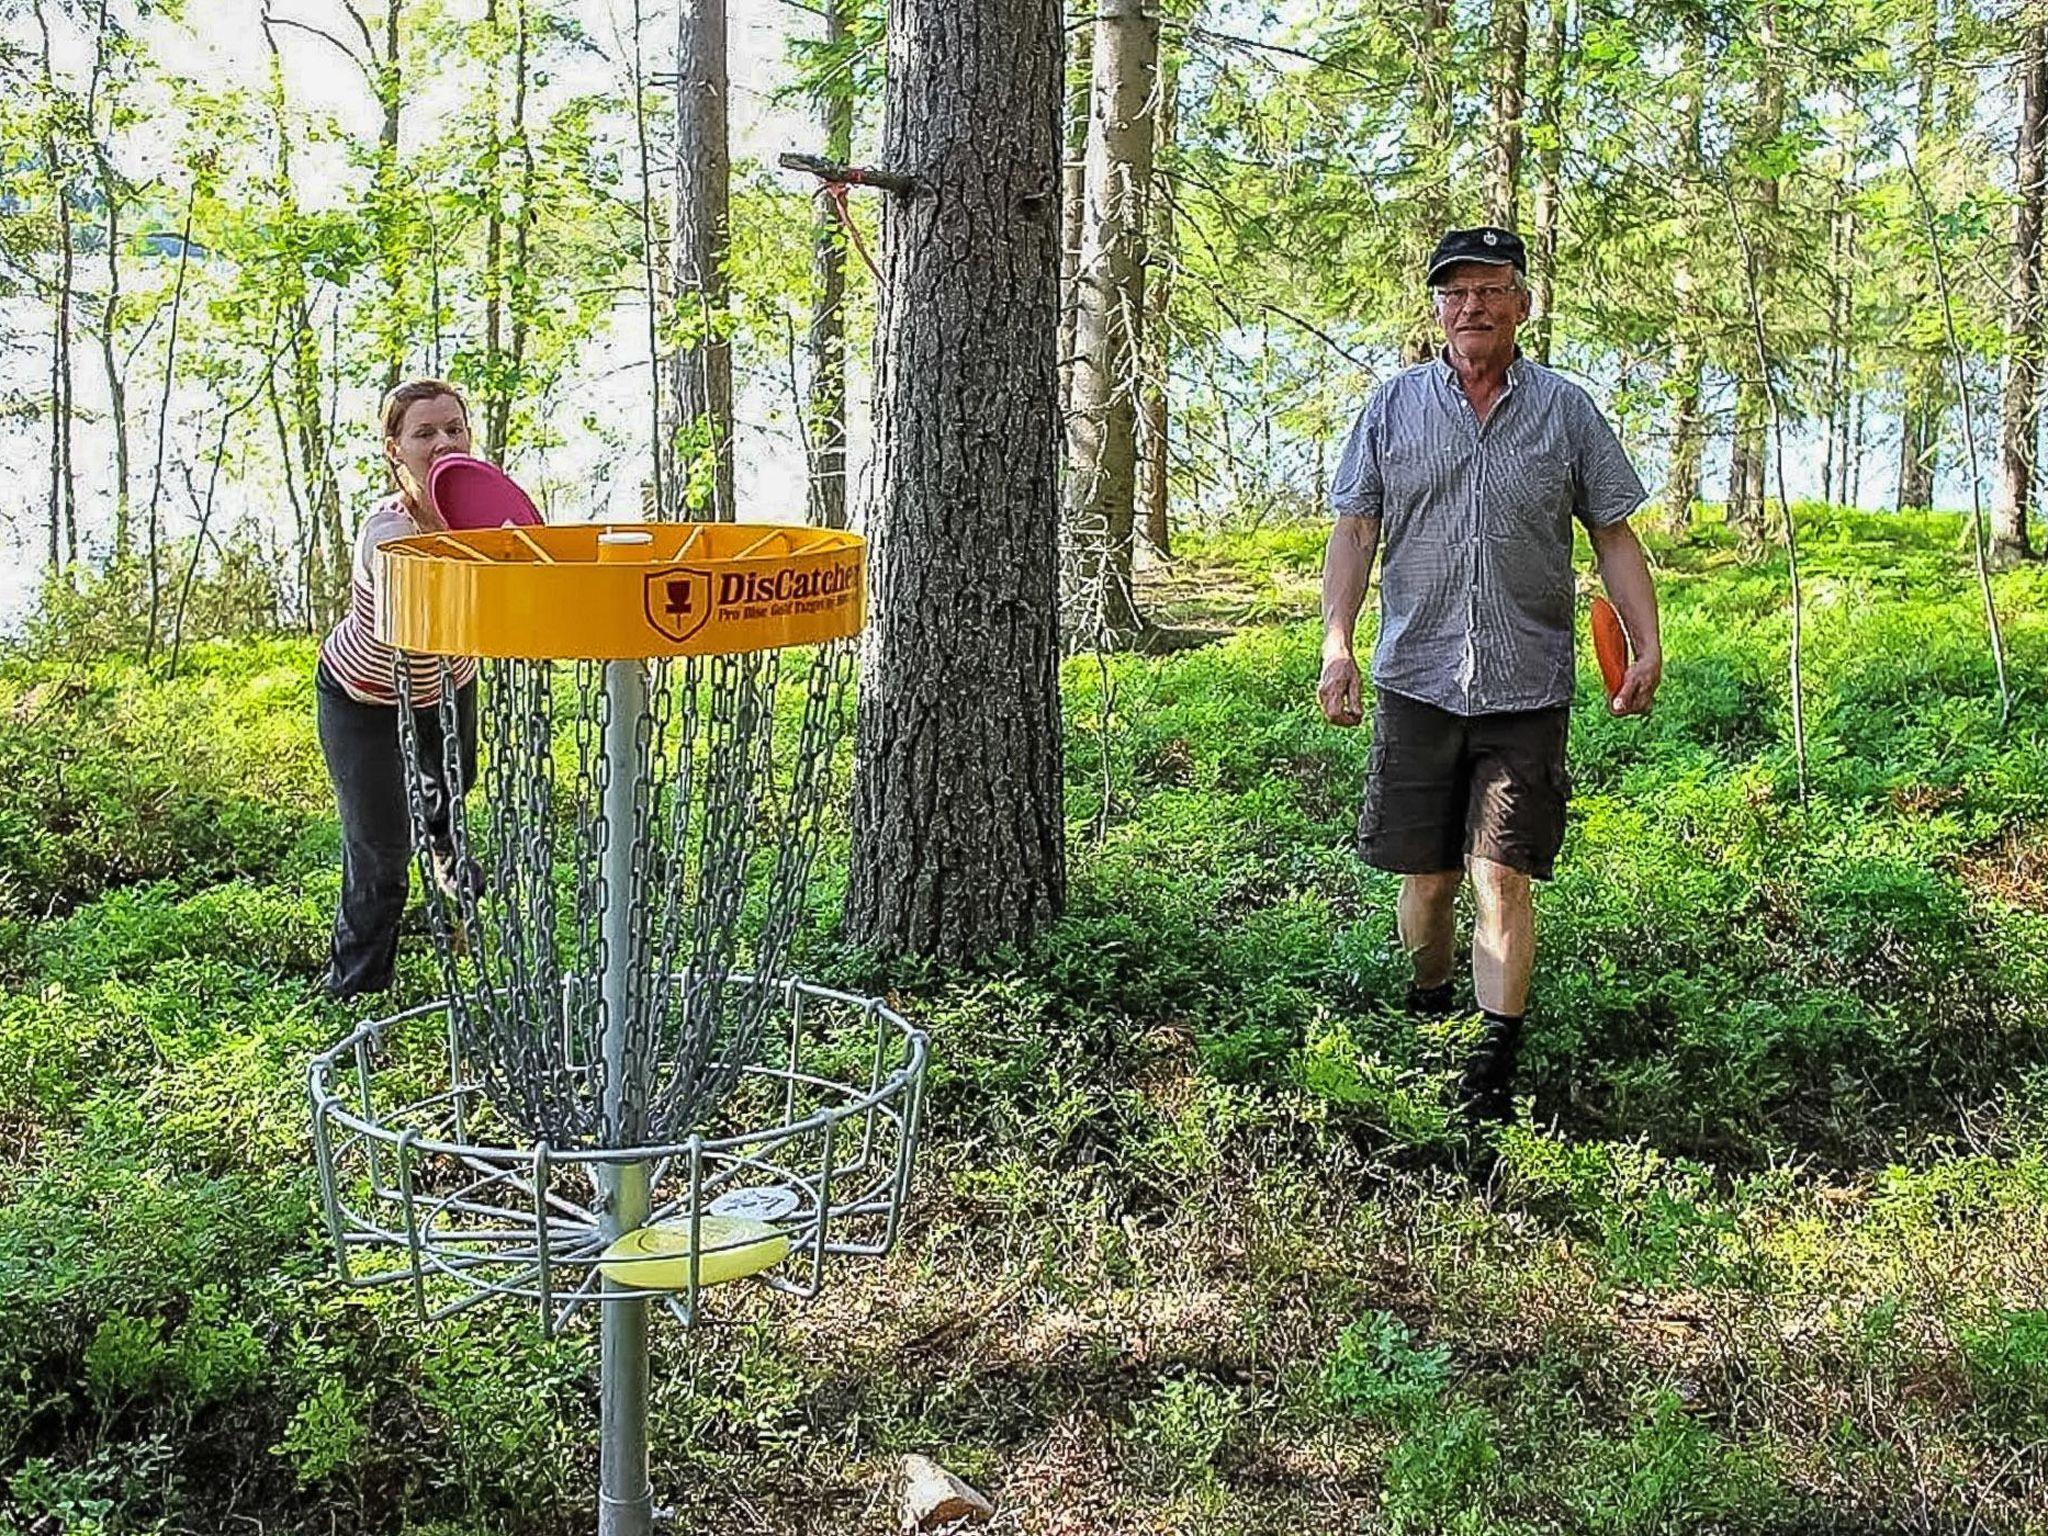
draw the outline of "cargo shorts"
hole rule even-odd
[[[1520,712],[1463,716],[1381,689],[1376,696],[1366,792],[1358,830],[1359,855],[1374,867],[1406,875],[1461,871],[1470,857],[1484,857],[1539,879],[1550,879],[1564,838],[1570,786],[1566,765],[1568,706]]]

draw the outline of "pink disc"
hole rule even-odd
[[[458,530],[493,528],[509,525],[536,525],[542,521],[533,502],[519,486],[498,467],[469,455],[449,454],[435,461],[430,471],[428,487],[431,498],[449,527]]]

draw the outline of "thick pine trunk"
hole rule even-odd
[[[1095,23],[1093,88],[1086,171],[1087,192],[1078,275],[1071,398],[1066,420],[1068,460],[1066,499],[1068,643],[1074,645],[1126,646],[1143,628],[1134,600],[1132,568],[1137,480],[1137,376],[1146,279],[1146,207],[1152,172],[1159,23],[1145,0],[1100,0]]]
[[[685,0],[678,15],[677,184],[672,258],[678,343],[673,360],[672,396],[682,451],[675,456],[667,516],[735,519],[731,350],[728,333],[729,169],[726,0]]]
[[[806,413],[809,454],[809,518],[816,525],[833,528],[847,527],[846,469],[847,403],[844,301],[845,297],[846,237],[830,197],[822,191],[815,200],[812,259],[816,292],[808,336],[810,375]],[[819,103],[825,158],[841,164],[850,161],[854,102],[850,74],[837,70],[820,91]],[[851,0],[825,0],[823,42],[835,55],[848,37],[847,14]]]
[[[1493,0],[1490,28],[1491,77],[1488,107],[1489,118],[1485,200],[1488,223],[1513,230],[1517,226],[1520,171],[1524,140],[1523,120],[1528,31],[1526,0]]]
[[[891,0],[883,163],[923,182],[915,197],[893,199],[887,210],[879,327],[871,621],[862,671],[847,919],[851,937],[885,951],[962,959],[1029,937],[1057,917],[1065,897],[1057,622],[1059,201],[1061,13],[1057,0]]]
[[[2022,109],[2015,154],[2017,200],[2014,216],[2014,244],[2007,323],[2007,358],[2003,389],[2000,477],[1993,512],[1993,558],[2003,565],[2032,556],[2028,519],[2034,484],[2043,364],[2042,284],[2044,184],[2048,184],[2048,23],[2038,23],[2026,31],[2020,65]]]

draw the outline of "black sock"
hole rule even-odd
[[[1433,987],[1423,988],[1411,983],[1406,994],[1405,1009],[1410,1015],[1433,1019],[1447,1019],[1455,1010],[1455,984],[1449,980]]]

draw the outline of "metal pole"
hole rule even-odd
[[[607,1139],[616,1147],[638,1143],[644,1084],[629,1077],[641,1067],[628,1050],[635,817],[638,724],[645,712],[647,689],[642,662],[616,659],[605,666],[606,717],[604,739],[607,778],[602,810],[606,833],[601,921],[605,948],[602,1047],[606,1075],[604,1122]],[[648,1376],[647,1301],[637,1290],[606,1280],[602,1310],[599,1536],[651,1536],[653,1521],[647,1445]],[[645,1224],[649,1209],[649,1170],[645,1162],[610,1165],[602,1229],[607,1243]]]

